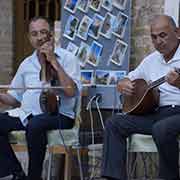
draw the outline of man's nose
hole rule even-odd
[[[41,32],[38,32],[37,35],[37,39],[40,40],[44,37],[43,36]]]
[[[158,45],[159,44],[162,42],[162,38],[161,37],[157,37],[156,41]]]
[[[46,35],[40,32],[38,32],[37,35],[37,39],[40,40],[44,40],[46,37]]]

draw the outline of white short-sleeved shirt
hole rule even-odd
[[[138,79],[142,79],[146,80],[146,82],[158,80],[160,78],[164,76],[171,70],[175,68],[180,68],[180,46],[179,46],[175,54],[171,60],[167,62],[165,61],[163,56],[157,51],[154,52],[147,56],[140,64],[137,68],[129,73],[128,76],[131,80]],[[159,86],[160,94],[160,106],[173,105],[180,105],[180,89],[165,82]]]
[[[60,98],[61,104],[60,102],[59,112],[71,118],[74,118],[75,114],[74,109],[76,99],[81,89],[80,74],[80,67],[77,58],[71,53],[64,49],[60,48],[56,48],[55,51],[57,58],[58,61],[63,68],[66,73],[71,77],[76,84],[77,88],[77,92],[75,97],[69,97],[65,96],[62,90],[60,90]],[[39,99],[40,93],[41,95],[41,91],[40,89],[32,90],[29,89],[25,90],[9,90],[8,93],[12,95],[14,97],[19,101],[21,102],[21,107],[13,110],[8,111],[10,116],[14,116],[19,117],[24,125],[27,125],[27,118],[30,114],[37,115],[42,113],[40,106]],[[40,80],[40,74],[41,66],[38,59],[36,50],[32,55],[26,58],[21,64],[18,69],[18,70],[11,83],[11,87],[39,87],[43,84]]]

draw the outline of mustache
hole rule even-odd
[[[48,40],[40,39],[38,41],[37,39],[37,44],[38,46],[42,46],[43,44],[48,43],[53,44],[53,40],[51,39]]]
[[[38,40],[37,41],[37,45],[40,46],[41,46],[46,42],[42,39]]]

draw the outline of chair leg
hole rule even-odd
[[[127,175],[127,179],[130,180],[130,173],[129,175],[130,169],[130,154],[131,153],[127,152],[127,162],[126,169]]]
[[[77,150],[77,154],[79,167],[80,173],[80,180],[83,180],[83,175],[82,166],[80,153],[80,149],[78,147]]]
[[[71,150],[73,149],[69,149],[67,153],[66,151],[65,156],[65,161],[64,176],[64,180],[71,180],[71,171],[72,163],[72,159],[71,154],[73,153],[68,153],[73,151]]]
[[[148,179],[148,172],[146,160],[147,158],[145,152],[142,152],[141,156],[143,164],[144,170],[144,178],[147,179]]]
[[[128,156],[127,167],[127,172],[128,180],[131,180],[132,178],[136,178],[136,173],[135,175],[136,171],[136,167],[138,163],[137,155],[138,154],[134,152],[130,152]]]
[[[48,160],[49,158],[48,163],[48,169],[47,176],[47,180],[50,180],[51,178],[51,171],[52,159],[53,153],[49,152],[49,156]]]

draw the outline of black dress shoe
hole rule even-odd
[[[22,170],[21,172],[17,172],[13,173],[13,177],[12,180],[26,180],[26,176],[24,172]]]

